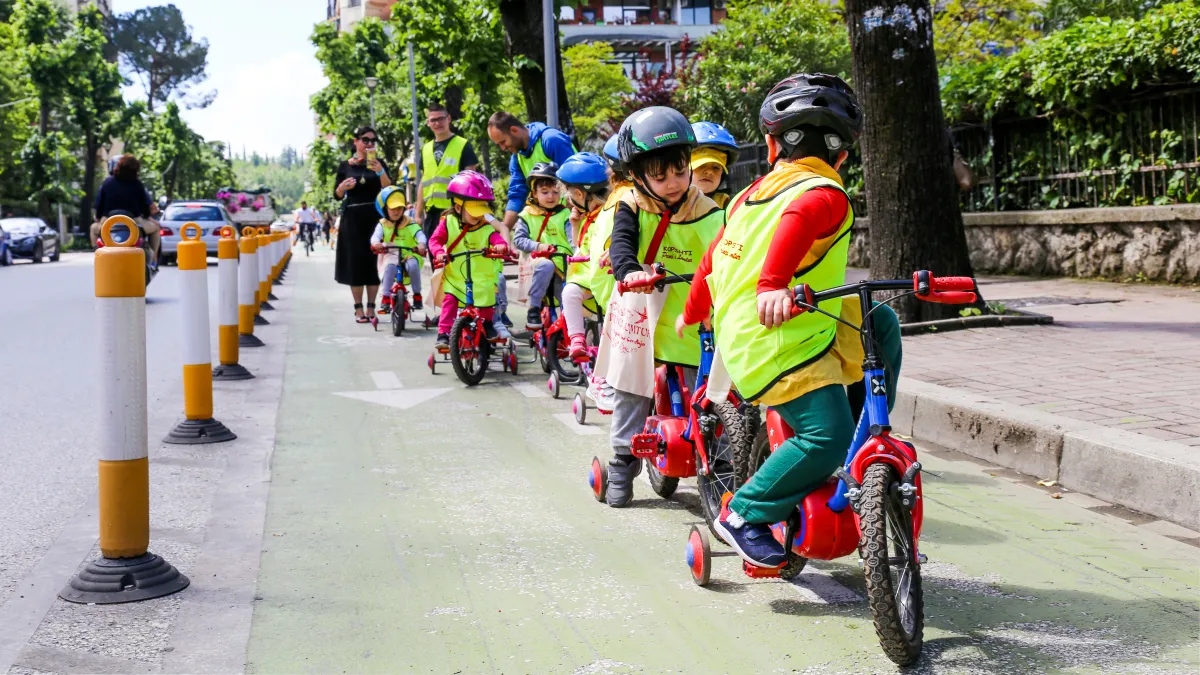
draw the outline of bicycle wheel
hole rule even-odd
[[[569,359],[569,349],[563,333],[557,332],[547,337],[546,358],[551,371],[557,372],[561,381],[567,383],[575,383],[580,377],[579,368]]]
[[[761,423],[761,412],[758,406],[748,403],[744,403],[741,409],[746,432],[752,440],[748,446],[739,446],[734,448],[735,481],[738,486],[744,485],[762,465],[770,455],[770,446],[766,426]]]
[[[404,309],[406,301],[406,294],[403,292],[397,292],[393,298],[391,317],[392,332],[395,337],[400,337],[404,331],[405,325],[405,313]]]
[[[646,458],[645,462],[651,487],[656,494],[663,498],[670,498],[678,488],[679,478],[675,477],[669,477],[662,475],[654,465],[652,460]]]
[[[861,532],[860,550],[863,560],[869,604],[880,644],[889,659],[901,666],[911,665],[920,656],[923,640],[923,600],[920,570],[915,549],[911,513],[902,506],[893,488],[899,481],[899,476],[891,465],[881,462],[870,465],[863,479],[860,522]]]
[[[713,524],[719,517],[723,495],[727,492],[734,493],[740,485],[736,481],[735,465],[733,458],[740,455],[747,456],[751,449],[753,438],[742,414],[734,404],[726,402],[713,406],[717,422],[710,431],[703,433],[703,443],[708,453],[709,471],[707,475],[700,473],[701,464],[698,450],[696,459],[697,475],[697,487],[704,516],[710,530],[719,540],[724,540],[714,528]]]
[[[486,340],[481,340],[476,345],[476,331],[474,322],[469,316],[459,316],[454,323],[449,337],[452,366],[459,379],[468,386],[475,386],[481,382],[486,372],[488,364],[488,344]]]

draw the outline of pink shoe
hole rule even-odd
[[[586,359],[588,355],[587,350],[586,337],[582,334],[570,335],[569,352],[569,357],[573,360],[582,359]]]

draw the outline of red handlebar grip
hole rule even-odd
[[[567,258],[567,263],[585,263],[590,262],[590,256],[572,256]]]
[[[969,277],[934,277],[931,281],[931,289],[935,291],[972,291],[975,289],[976,279]]]
[[[917,297],[924,301],[945,304],[970,304],[976,302],[977,296],[974,292],[958,291],[942,291],[938,292],[933,292],[928,295],[918,295]]]
[[[630,290],[648,287],[652,287],[657,283],[665,278],[663,275],[654,275],[649,280],[634,282],[619,281],[616,286],[619,294],[623,294]]]
[[[533,258],[547,258],[551,256],[555,251],[551,250],[549,251],[535,251],[529,255]]]

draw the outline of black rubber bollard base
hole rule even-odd
[[[115,604],[132,602],[165,596],[181,591],[190,584],[190,580],[158,555],[147,553],[135,558],[110,559],[102,557],[90,563],[74,577],[58,596],[71,603]]]
[[[222,364],[214,367],[212,377],[213,381],[232,381],[252,379],[256,377],[248,370],[239,364]]]
[[[206,444],[223,442],[235,440],[237,436],[221,423],[213,419],[205,420],[186,420],[178,424],[164,439],[164,443],[177,444]]]
[[[278,301],[279,298],[272,293],[268,293],[268,300],[273,300]]]
[[[259,326],[270,325],[269,321],[260,315],[256,315],[254,318],[254,325]]]
[[[265,343],[255,335],[251,334],[239,334],[239,348],[249,348],[264,347]]]
[[[273,280],[272,285],[282,285],[282,280],[284,276],[284,275],[281,271],[281,273],[277,278]]]
[[[275,308],[267,301],[265,300],[260,303],[260,311],[273,311]]]

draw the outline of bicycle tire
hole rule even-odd
[[[405,313],[404,309],[406,301],[406,294],[402,292],[398,292],[393,297],[391,312],[391,319],[393,336],[400,337],[405,329]]]
[[[724,540],[714,527],[714,523],[719,517],[723,497],[726,492],[735,492],[741,486],[737,481],[737,466],[734,456],[747,456],[752,448],[753,438],[742,414],[735,405],[728,401],[714,406],[714,412],[719,422],[712,430],[703,434],[704,447],[710,452],[709,460],[710,470],[722,462],[728,467],[728,474],[725,479],[720,478],[720,473],[714,470],[715,477],[701,474],[699,456],[697,450],[697,487],[704,517],[712,534],[719,540]]]
[[[451,361],[454,370],[459,379],[468,386],[478,385],[482,380],[487,370],[489,355],[489,346],[487,340],[481,340],[468,368],[468,362],[464,362],[460,350],[460,341],[464,331],[474,331],[470,317],[460,316],[455,320],[449,337]]]
[[[896,470],[889,464],[879,462],[869,466],[863,480],[860,508],[860,551],[863,561],[869,605],[873,616],[877,637],[886,656],[896,664],[907,667],[920,657],[923,640],[923,600],[920,570],[913,541],[911,515],[893,494],[891,487],[900,480]],[[904,562],[897,580],[893,581],[893,557]],[[908,585],[904,583],[903,571],[908,571]],[[901,593],[908,597],[907,607],[900,597]]]
[[[679,478],[675,477],[669,477],[662,475],[654,465],[652,460],[647,459],[645,462],[652,489],[657,495],[665,499],[671,497],[677,489],[679,482]]]
[[[746,427],[746,432],[753,439],[748,448],[742,447],[735,449],[743,449],[743,453],[734,455],[735,471],[735,479],[739,487],[745,484],[762,465],[770,455],[770,446],[766,426],[761,423],[761,411],[758,406],[748,403],[743,403],[741,410]]]
[[[559,357],[559,348],[563,341],[564,334],[559,331],[548,336],[546,340],[546,359],[551,370],[558,373],[560,380],[565,383],[576,383],[581,376],[577,367],[569,368],[564,363],[570,363],[574,366],[568,359],[564,360]]]

